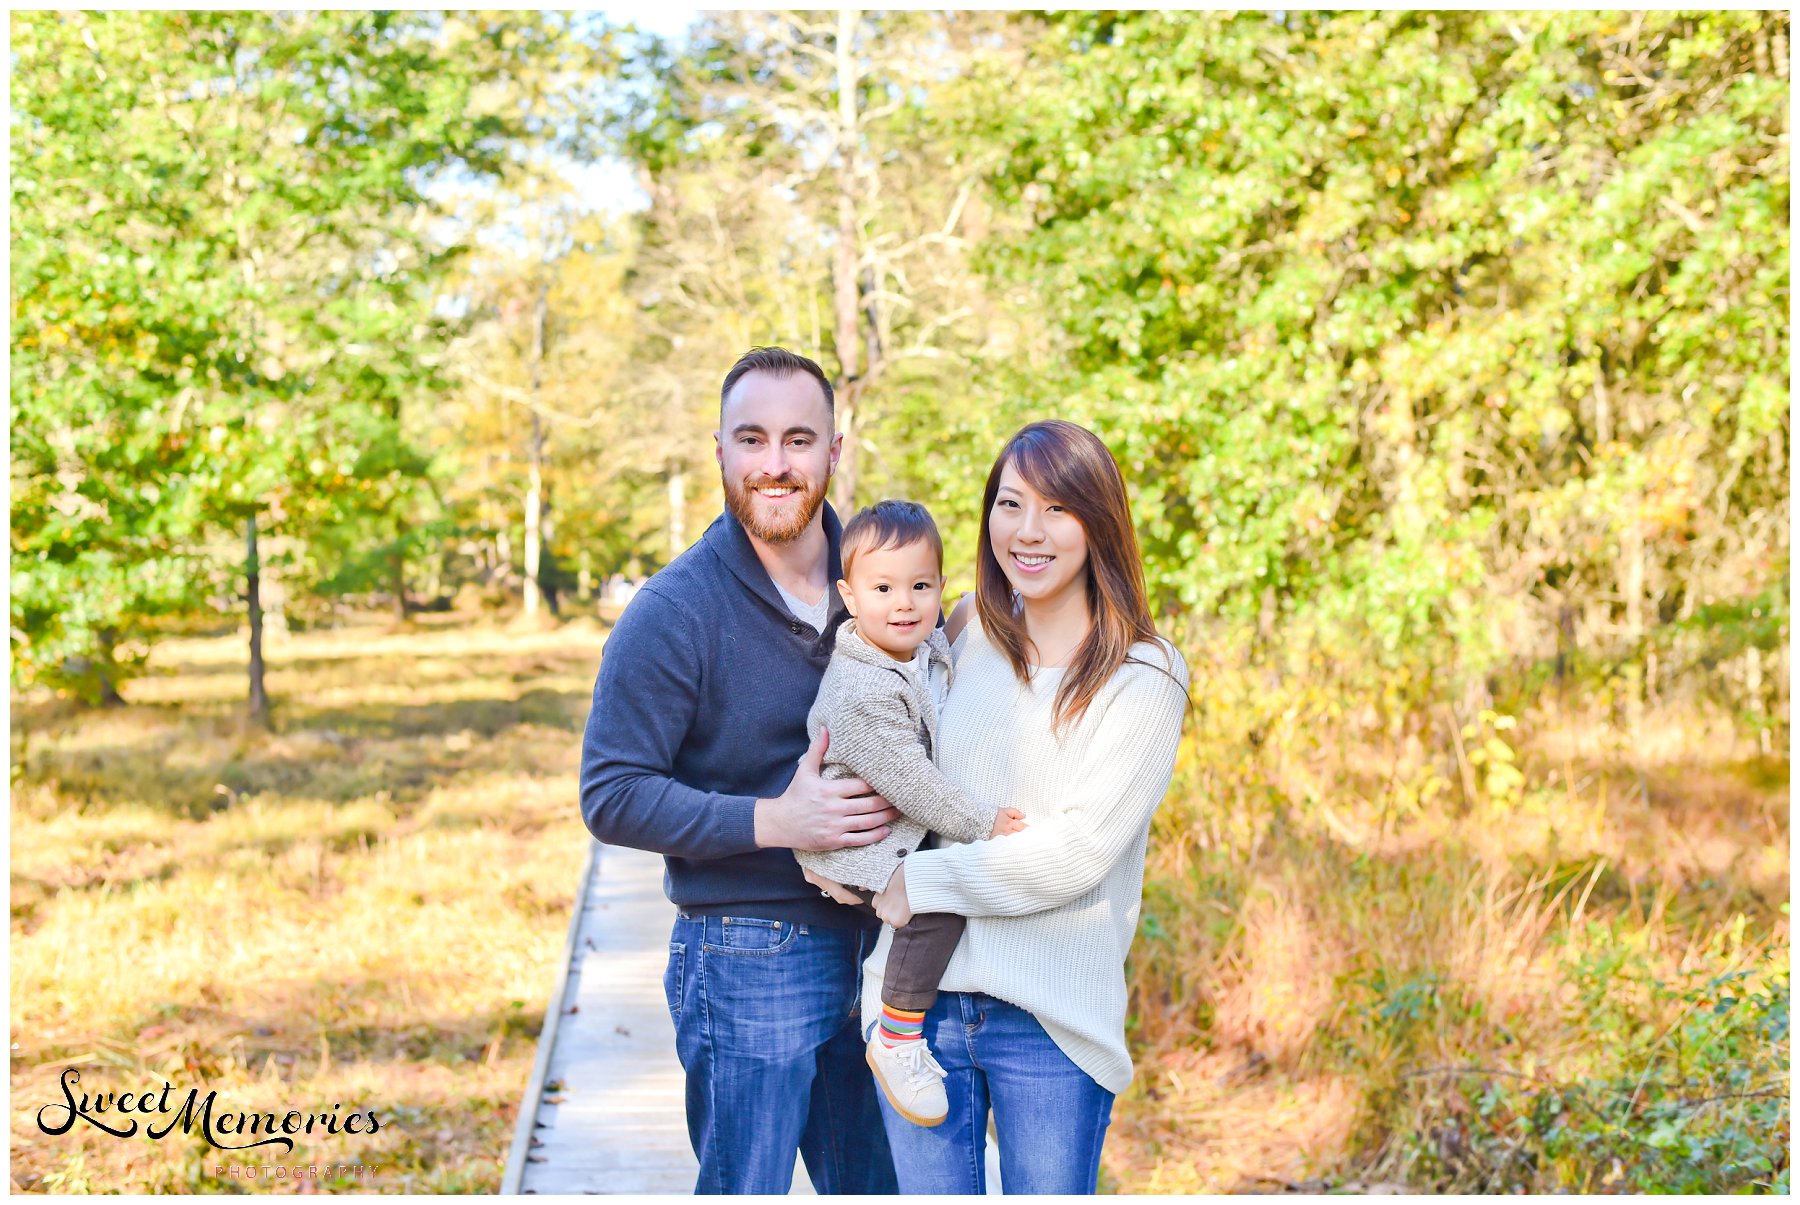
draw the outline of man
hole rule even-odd
[[[823,498],[840,452],[830,384],[816,362],[780,348],[754,348],[724,377],[716,447],[728,507],[697,543],[651,579],[631,601],[606,643],[583,745],[581,800],[585,825],[602,842],[656,851],[666,856],[665,890],[678,909],[664,982],[686,1080],[687,1125],[700,1166],[696,1192],[787,1193],[798,1148],[818,1193],[893,1193],[897,1187],[857,1019],[861,964],[875,944],[879,926],[806,882],[791,850],[830,850],[880,841],[898,812],[859,779],[825,780],[819,772],[829,733],[808,745],[805,722],[846,611],[833,585],[840,575],[840,522]]]

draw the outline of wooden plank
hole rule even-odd
[[[518,1193],[535,1125],[536,1109],[555,1042],[569,970],[575,951],[584,911],[582,904],[597,863],[599,843],[591,840],[557,975],[548,999],[545,1019],[540,1031],[534,1065],[526,1086],[517,1118],[500,1192],[509,1195]]]
[[[663,894],[661,856],[607,845],[600,852],[583,890],[581,924],[561,1002],[564,1020],[549,1062],[548,1080],[559,1088],[538,1104],[534,1159],[521,1174],[521,1192],[586,1193],[691,1192],[697,1170],[686,1130],[683,1077],[661,985],[674,909]]]

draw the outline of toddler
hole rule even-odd
[[[808,739],[829,731],[823,774],[829,778],[860,777],[903,814],[879,843],[824,852],[796,851],[809,880],[842,883],[866,901],[883,888],[906,855],[918,848],[928,829],[965,842],[1022,830],[1023,812],[975,802],[943,776],[934,763],[939,708],[952,673],[948,642],[937,626],[943,588],[941,538],[927,509],[915,503],[889,500],[861,510],[844,527],[840,546],[844,578],[836,584],[851,615],[837,632],[835,650],[808,718]],[[896,1111],[917,1125],[936,1126],[947,1116],[944,1075],[923,1038],[923,1022],[965,925],[960,914],[923,914],[895,932],[884,976],[881,1019],[866,1051],[881,1091]]]

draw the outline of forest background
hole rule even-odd
[[[840,511],[891,495],[926,501],[945,528],[952,593],[970,588],[980,483],[1005,436],[1031,418],[1070,417],[1104,437],[1128,479],[1158,622],[1194,666],[1196,713],[1156,832],[1130,978],[1137,1079],[1115,1116],[1103,1187],[1132,1192],[1400,1183],[1423,1190],[1785,1190],[1788,1184],[1789,22],[1786,13],[707,13],[676,38],[586,13],[15,13],[11,20],[11,588],[14,1096],[40,1101],[71,1059],[243,1085],[389,1093],[417,1123],[360,1153],[415,1189],[493,1188],[579,863],[572,760],[600,645],[621,593],[687,547],[721,507],[710,441],[722,371],[748,346],[776,342],[815,356],[835,379],[846,452],[832,492]],[[15,1113],[13,1183],[25,1188],[213,1187],[202,1152],[45,1137]],[[273,928],[222,962],[197,903]],[[257,959],[324,960],[354,952],[362,974],[256,977]],[[457,968],[375,972],[454,939]]]

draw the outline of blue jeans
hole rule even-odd
[[[677,1054],[685,1072],[688,1128],[700,1168],[695,1193],[789,1193],[797,1148],[818,1194],[895,1193],[897,1184],[858,1025],[861,965],[877,941],[878,930],[844,930],[751,918],[681,915],[673,925],[664,988],[677,1036]]]
[[[1091,1194],[1096,1191],[1100,1156],[1114,1098],[1066,1056],[1028,1011],[981,993],[944,992],[925,1018],[924,1035],[947,1074],[948,1116],[934,1128],[919,1127],[896,1114],[883,1098],[880,1103],[901,1191],[910,1194],[981,1194],[986,1192],[984,1159],[989,1109],[993,1109],[1003,1189],[1008,1194]]]

